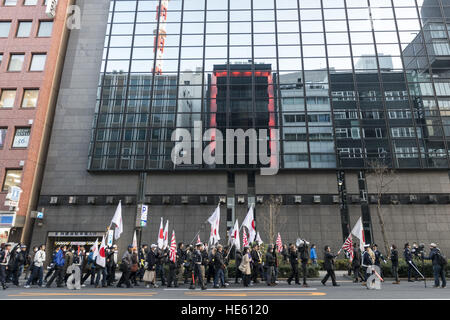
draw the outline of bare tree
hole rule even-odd
[[[269,243],[274,243],[276,236],[277,232],[280,232],[285,220],[281,216],[280,211],[282,203],[282,196],[271,195],[268,199],[264,201],[263,206],[264,210],[261,214],[257,215],[261,222],[260,227],[262,224],[262,229],[268,237]]]
[[[387,193],[390,189],[391,185],[397,178],[395,174],[394,170],[390,169],[386,164],[377,159],[369,162],[370,169],[367,176],[372,176],[374,179],[376,191],[377,203],[376,207],[377,211],[377,215],[379,222],[383,239],[385,251],[386,255],[390,255],[389,246],[385,229],[385,225],[382,208],[381,201],[383,194]]]

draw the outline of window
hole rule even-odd
[[[17,4],[17,0],[5,0],[4,3],[5,6],[15,6]]]
[[[10,59],[9,65],[8,67],[8,71],[15,72],[19,72],[22,70],[22,66],[24,61],[24,54],[11,54]]]
[[[32,25],[32,21],[20,21],[18,27],[16,37],[20,38],[21,37],[29,37],[31,32]]]
[[[0,102],[0,108],[13,108],[16,95],[16,89],[6,89],[1,91]]]
[[[10,29],[11,21],[0,21],[0,37],[8,38]]]
[[[50,37],[52,32],[53,22],[51,21],[40,21],[39,25],[38,34],[37,36],[40,37]]]
[[[26,6],[37,5],[38,0],[25,0],[24,5]]]
[[[25,89],[24,92],[22,102],[22,108],[33,108],[37,106],[37,101],[39,93],[39,90],[37,89]]]
[[[22,170],[12,169],[7,169],[6,172],[5,179],[3,184],[2,191],[8,191],[10,187],[14,187],[15,186],[19,187],[21,183]]]
[[[32,128],[16,128],[14,139],[12,147],[15,148],[26,148],[28,147],[31,129]]]
[[[43,71],[44,69],[46,58],[46,54],[34,54],[33,53],[29,71]]]
[[[7,128],[0,128],[0,149],[2,149],[5,143]]]

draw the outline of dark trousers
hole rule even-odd
[[[160,277],[163,287],[166,283],[165,273],[164,269],[163,264],[157,264],[156,267],[156,278]]]
[[[248,287],[250,284],[251,279],[251,275],[250,274],[248,275],[243,275],[243,283],[245,287]]]
[[[169,272],[167,281],[167,285],[170,286],[171,286],[173,282],[173,284],[176,288],[178,285],[177,272],[177,268],[172,266],[169,266]]]
[[[44,279],[46,281],[51,277],[55,270],[54,266],[53,268],[50,269],[47,273]]]
[[[100,281],[100,277],[102,277],[101,283],[102,281],[102,286],[106,286],[106,282],[107,274],[106,269],[104,268],[97,267],[96,270],[96,274],[95,285],[98,286]]]
[[[296,284],[299,284],[299,279],[298,264],[291,264],[291,274],[288,279],[288,283],[290,283],[294,278]]]
[[[225,270],[219,267],[215,271],[214,283],[214,287],[221,286],[225,286],[224,271]],[[220,285],[219,283],[220,281]]]
[[[85,284],[84,283],[89,277],[91,277],[90,282],[91,285],[94,285],[95,277],[95,268],[92,268],[87,271],[87,272],[83,277],[81,280],[81,284]]]
[[[28,279],[26,285],[29,285],[33,283],[37,278],[39,279],[38,284],[40,286],[42,286],[43,282],[43,267],[41,267],[33,266],[33,268],[31,274]]]
[[[324,278],[323,278],[321,282],[324,284],[326,283],[329,278],[330,276],[331,278],[333,286],[334,285],[338,284],[336,283],[336,279],[335,275],[334,270],[327,270],[326,269],[327,273]]]
[[[306,282],[307,276],[307,265],[306,263],[302,263],[302,267],[303,279],[303,284],[305,285],[308,283]]]
[[[63,285],[64,276],[63,272],[64,270],[63,266],[57,266],[56,265],[55,270],[52,276],[48,282],[46,287],[50,287],[53,282],[55,278],[57,278],[56,283],[58,287],[64,286]]]
[[[239,269],[238,266],[240,265],[237,265],[235,273],[235,283],[238,283],[240,278],[243,278],[243,274],[242,273]]]
[[[353,268],[354,278],[354,282],[358,282],[358,278],[362,280],[360,281],[365,281],[365,279],[361,274],[360,266],[354,266]]]
[[[364,282],[368,282],[367,281],[368,278],[367,267],[363,267],[365,266],[361,267],[362,272],[364,277]]]
[[[441,265],[433,264],[433,270],[435,282],[435,286],[438,287],[440,284],[440,278],[442,281],[442,287],[446,287],[445,270]]]
[[[130,274],[131,274],[130,270],[126,270],[125,272],[124,270],[119,281],[117,285],[119,287],[123,284],[124,284],[128,287],[127,288],[131,287],[130,278]]]
[[[4,265],[0,265],[0,282],[2,286],[5,286],[6,282],[6,275],[7,277],[6,266]]]
[[[266,281],[268,285],[275,283],[275,266],[269,266],[267,267],[266,276]]]
[[[195,289],[198,283],[202,288],[205,287],[203,276],[201,270],[200,265],[196,264],[194,266],[194,282],[192,285]]]
[[[261,277],[261,280],[264,281],[264,271],[262,265],[258,263],[259,264],[254,264],[252,268],[252,278],[253,282],[257,282],[258,275],[262,276]]]
[[[391,269],[393,277],[394,277],[396,282],[399,282],[398,273],[398,265],[392,265]]]
[[[207,279],[207,283],[210,283],[211,279],[211,277],[214,281],[215,274],[215,270],[213,265],[208,265]]]

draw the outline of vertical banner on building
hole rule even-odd
[[[147,225],[148,209],[148,205],[143,205],[142,204],[141,209],[140,226],[142,227],[146,227]]]
[[[107,246],[110,247],[114,244],[113,243],[114,230],[108,230],[107,242]]]
[[[47,17],[50,18],[54,18],[56,14],[56,12],[57,0],[48,0],[46,10],[45,12]]]
[[[162,75],[163,56],[165,44],[166,36],[166,27],[168,10],[168,6],[169,0],[161,0],[159,5],[157,7],[157,19],[159,19],[159,23],[158,28],[154,30],[155,37],[154,50],[156,53],[156,66],[154,72],[158,75]]]

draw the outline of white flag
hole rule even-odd
[[[362,252],[364,251],[365,239],[363,226],[362,221],[362,219],[361,216],[353,228],[351,232],[351,234],[352,234],[357,237],[360,241],[360,248]]]
[[[169,221],[167,220],[164,231],[164,245],[163,243],[164,248],[167,248],[168,246],[168,231]]]
[[[259,232],[257,232],[255,241],[256,241],[258,245],[262,244],[263,242],[260,236]]]
[[[96,240],[92,248],[94,249],[92,249],[93,253],[93,260],[95,260],[95,259],[98,255],[98,239],[96,239]]]
[[[114,223],[116,227],[115,228],[114,238],[115,240],[119,239],[120,236],[123,231],[122,211],[121,205],[121,201],[119,201],[119,203],[117,207],[113,218],[111,223],[110,228]]]
[[[232,245],[234,244],[237,250],[240,250],[241,248],[240,243],[239,230],[239,226],[237,218],[233,229],[232,230],[231,237],[232,241]]]
[[[97,257],[96,264],[104,268],[106,264],[105,246],[105,237],[103,236],[100,248],[98,252]]]
[[[164,237],[163,222],[163,218],[161,218],[160,229],[159,228],[158,239],[158,247],[161,249],[163,249],[164,245]]]
[[[255,225],[254,214],[253,205],[252,205],[249,210],[247,215],[243,222],[242,226],[244,226],[248,228],[249,234],[248,242],[251,243],[255,240],[256,232]]]
[[[220,205],[218,205],[211,217],[207,220],[211,225],[210,243],[214,245],[216,243],[220,240],[219,232],[220,216]]]

